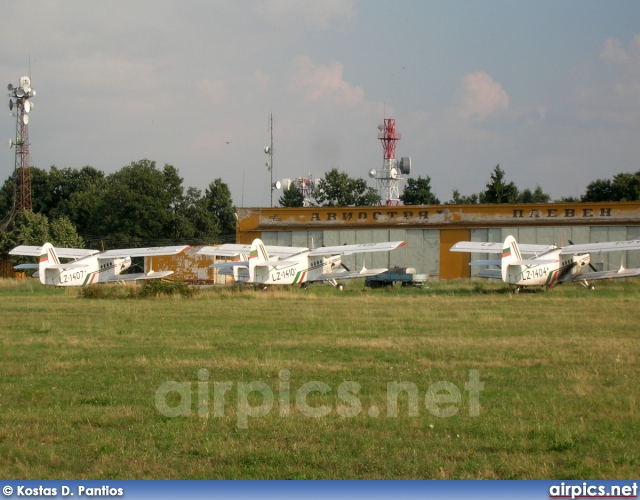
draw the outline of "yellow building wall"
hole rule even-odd
[[[450,249],[454,244],[460,241],[470,241],[470,229],[457,229],[442,229],[440,232],[440,279],[444,280],[448,280],[466,278],[470,278],[470,254],[461,252],[451,252]]]

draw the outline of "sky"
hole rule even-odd
[[[332,168],[369,180],[368,170],[383,167],[383,152],[377,129],[385,118],[394,118],[400,135],[395,156],[412,158],[411,177],[430,177],[433,190],[442,202],[450,199],[455,188],[466,196],[483,190],[497,164],[520,189],[540,187],[554,198],[581,195],[590,181],[640,169],[640,2],[633,0],[436,0],[325,0],[314,2],[303,0],[150,0],[90,2],[78,0],[2,1],[2,29],[0,33],[0,71],[6,86],[29,74],[35,94],[29,125],[31,164],[41,169],[92,166],[109,174],[144,158],[177,167],[185,185],[203,190],[218,177],[229,186],[236,206],[271,206],[271,178],[264,149],[270,142],[269,115],[273,115],[273,181],[304,176],[321,177]],[[9,115],[7,92],[5,114],[0,123],[4,147],[0,148],[0,182],[10,177],[14,167],[14,154],[7,141],[15,136],[16,119]],[[273,191],[275,206],[283,192]]]

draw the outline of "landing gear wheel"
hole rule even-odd
[[[514,288],[513,292],[514,294],[518,294],[520,293],[520,289],[521,288],[518,287]]]
[[[336,284],[336,289],[339,291],[343,291],[344,287],[344,285],[342,284],[338,284],[337,286]]]
[[[307,289],[309,285],[308,286],[308,282],[305,282],[301,284],[301,288],[305,290]]]
[[[591,285],[590,288],[591,291],[594,291],[595,290],[595,286],[593,285]]]

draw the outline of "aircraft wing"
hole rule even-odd
[[[561,255],[568,255],[586,253],[610,252],[615,251],[638,250],[640,249],[640,240],[631,240],[627,241],[619,241],[570,245],[562,249]]]
[[[55,250],[58,256],[62,258],[69,258],[78,259],[99,253],[99,250],[67,248],[61,248],[55,247]],[[41,257],[42,253],[42,246],[37,246],[21,245],[16,247],[9,252],[10,255],[15,255]]]
[[[501,254],[503,250],[503,242],[482,242],[460,241],[451,247],[449,251],[457,252],[480,253],[496,253]],[[517,244],[521,254],[540,254],[555,247],[552,245],[530,244]]]
[[[477,275],[475,276],[479,277],[491,279],[497,279],[502,280],[502,275],[500,270],[490,269],[485,269],[480,271],[479,271]]]
[[[340,271],[331,273],[323,274],[320,278],[321,280],[338,279],[351,279],[374,276],[385,272],[389,270],[387,268],[371,269],[366,269],[366,268],[359,271]]]
[[[36,263],[32,264],[22,264],[14,266],[13,269],[18,270],[35,269],[39,269],[39,264],[34,264]]]
[[[623,269],[616,271],[612,270],[587,273],[580,273],[576,275],[572,275],[564,281],[580,281],[585,280],[590,281],[594,280],[622,278],[638,276],[640,275],[640,268]]]
[[[117,275],[110,279],[106,280],[106,282],[115,282],[128,281],[143,280],[158,279],[163,278],[170,275],[174,273],[174,271],[151,271],[147,273],[141,273],[123,274]]]
[[[406,241],[397,241],[393,242],[371,243],[325,247],[321,247],[310,251],[309,256],[330,255],[349,255],[357,253],[363,253],[383,251],[390,251],[403,246],[406,245]]]
[[[501,260],[478,260],[474,261],[470,261],[469,266],[489,266],[493,265],[497,266],[501,266]]]
[[[208,268],[227,269],[232,269],[233,267],[246,268],[248,269],[249,265],[249,261],[230,261],[228,262],[223,262],[211,264]]]
[[[155,256],[170,255],[175,255],[189,248],[189,245],[184,245],[180,246],[173,246],[155,247],[139,248],[123,249],[109,250],[104,252],[99,255],[100,259],[112,258],[133,257]],[[58,251],[58,255],[61,256],[61,255]]]
[[[224,244],[220,246],[203,246],[196,254],[205,255],[227,257],[234,257],[243,254],[249,254],[251,249],[251,245],[231,244]],[[265,248],[270,257],[285,257],[300,253],[309,250],[305,247],[271,246],[265,246]]]

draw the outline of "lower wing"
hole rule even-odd
[[[575,275],[573,275],[564,281],[580,281],[585,280],[590,281],[594,280],[622,278],[638,276],[640,275],[640,268],[633,268],[629,269],[623,269],[616,271],[601,271],[589,273],[582,273]]]
[[[113,282],[130,281],[143,280],[160,279],[170,275],[174,273],[174,271],[152,271],[147,273],[143,273],[121,274],[104,281],[109,282]]]
[[[320,276],[318,280],[345,279],[351,279],[374,276],[385,272],[389,269],[385,268],[378,269],[363,269],[359,271],[345,271],[341,272],[339,271],[331,273],[327,273]]]

